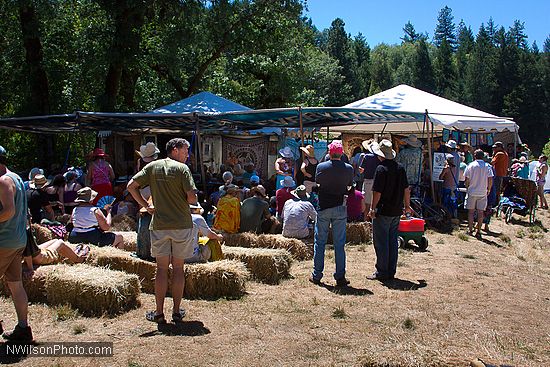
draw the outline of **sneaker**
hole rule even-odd
[[[309,277],[309,282],[310,282],[316,285],[321,285],[321,280],[319,279],[317,279],[312,276]]]
[[[394,277],[387,276],[383,276],[375,272],[375,273],[372,274],[366,277],[369,280],[377,280],[381,281],[386,280],[390,280],[394,278]]]
[[[336,285],[339,287],[345,287],[349,285],[350,283],[349,279],[348,281],[344,276],[344,278],[338,279],[336,281]]]
[[[24,327],[26,328],[21,327],[17,324],[12,332],[7,332],[3,333],[4,340],[5,339],[9,341],[32,341],[33,337],[32,332],[30,326]]]

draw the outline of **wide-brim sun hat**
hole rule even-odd
[[[191,210],[200,210],[200,211],[201,216],[204,212],[204,210],[201,205],[197,204],[189,204],[190,211]]]
[[[280,180],[280,184],[281,186],[286,188],[291,187],[289,188],[295,187],[295,183],[294,179],[290,176],[284,176],[286,177],[282,180]]]
[[[302,198],[309,199],[309,195],[305,186],[303,185],[299,185],[295,190],[291,191],[291,194],[295,197],[299,199],[304,199]]]
[[[308,145],[305,147],[300,147],[300,150],[304,152],[308,157],[314,157],[314,147],[312,145]]]
[[[446,145],[446,146],[452,149],[457,149],[457,144],[455,140],[450,140],[444,144]]]
[[[91,203],[96,197],[98,193],[90,188],[91,187],[85,187],[77,191],[77,198],[73,201],[76,203]]]
[[[250,189],[250,194],[252,195],[256,195],[254,194],[258,193],[263,197],[267,196],[266,195],[266,190],[261,184]]]
[[[411,134],[406,138],[402,140],[407,144],[413,147],[420,147],[422,146],[422,142],[419,140],[415,134]]]
[[[287,146],[279,150],[279,154],[283,157],[288,158],[293,158],[293,154],[291,148]]]
[[[374,142],[371,146],[372,152],[377,155],[385,158],[386,159],[393,159],[397,156],[395,150],[393,150],[391,141],[387,140],[388,139],[383,139],[378,143]]]
[[[142,158],[144,162],[148,163],[156,159],[160,151],[153,142],[148,142],[147,144],[143,145],[141,145],[139,151],[135,152]]]
[[[49,184],[50,182],[50,180],[46,179],[46,177],[42,174],[37,174],[34,178],[34,180],[30,183],[29,184],[30,187],[34,189],[39,189]]]
[[[109,156],[104,152],[104,150],[100,148],[95,148],[92,152],[92,157],[99,157],[101,158]]]
[[[371,146],[374,141],[374,139],[369,139],[362,141],[362,147],[366,150],[372,153]]]

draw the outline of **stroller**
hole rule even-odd
[[[537,191],[536,182],[529,180],[515,177],[511,177],[505,184],[503,189],[503,193],[497,208],[497,215],[503,215],[506,223],[509,223],[514,213],[523,216],[529,216],[529,223],[533,224],[535,220],[535,214],[537,203]]]

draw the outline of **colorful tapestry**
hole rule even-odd
[[[254,163],[256,171],[258,172],[263,179],[267,179],[268,167],[267,169],[268,153],[268,149],[269,137],[262,137],[250,139],[245,139],[224,137],[222,141],[222,156],[223,162],[226,162],[230,152],[236,157],[239,164],[244,168],[244,164],[250,162]]]

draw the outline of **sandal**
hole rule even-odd
[[[181,320],[185,317],[186,313],[185,309],[181,308],[180,309],[178,313],[173,313],[172,316],[172,321],[175,323],[179,323],[183,321]]]
[[[90,248],[88,245],[84,245],[80,244],[75,248],[75,253],[80,257],[85,257],[89,254],[90,250]]]
[[[154,322],[160,324],[165,324],[166,322],[165,318],[163,313],[159,314],[156,313],[156,311],[148,311],[150,312],[146,312],[146,319],[149,321]]]

